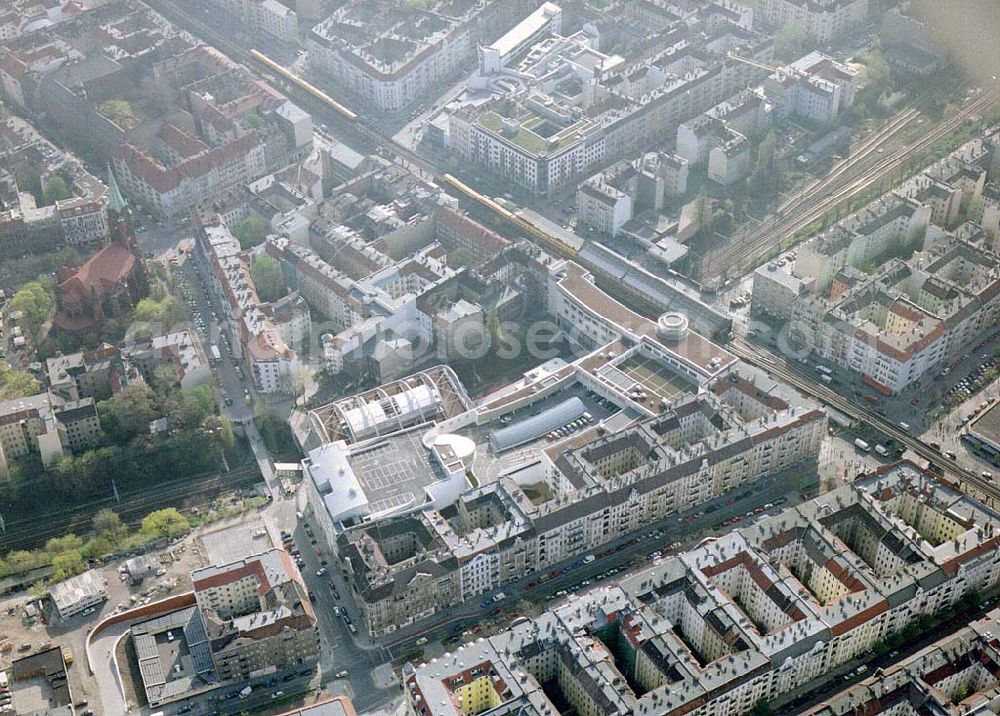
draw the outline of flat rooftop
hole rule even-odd
[[[205,631],[198,607],[191,606],[133,625],[131,632],[137,660],[147,698],[153,705],[217,681]]]
[[[291,710],[280,715],[281,716],[355,716],[356,713],[352,703],[348,697],[344,696],[338,696],[323,702]]]
[[[693,331],[688,331],[685,337],[675,341],[665,341],[658,335],[656,323],[624,306],[595,285],[584,268],[573,262],[566,262],[565,277],[558,282],[577,300],[587,306],[592,313],[602,317],[624,331],[638,337],[647,337],[659,346],[708,376],[717,375],[737,362],[737,358],[726,350]]]
[[[382,439],[351,454],[351,465],[370,501],[372,509],[375,513],[398,506],[413,499],[423,501],[425,487],[445,476],[421,440],[424,430],[406,432],[389,438]]]
[[[72,699],[61,647],[57,646],[13,661],[8,672],[14,714],[21,716],[71,716],[73,712],[71,704]]]
[[[410,429],[349,446],[342,441],[325,444],[309,452],[308,472],[334,522],[381,517],[418,507],[428,501],[427,488],[450,477],[438,461],[433,449],[424,445],[423,438],[428,428],[425,423]],[[459,461],[460,474],[464,483],[464,469]]]
[[[263,519],[256,519],[250,522],[240,524],[206,533],[201,538],[205,551],[208,564],[230,564],[251,555],[260,554],[278,547]]]
[[[1000,401],[995,402],[985,410],[970,424],[969,432],[992,446],[996,449],[1000,450]]]

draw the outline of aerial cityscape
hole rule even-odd
[[[994,0],[0,0],[0,716],[983,716],[1000,713],[1000,435],[1000,10]]]

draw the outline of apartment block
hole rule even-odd
[[[78,159],[49,142],[29,123],[20,117],[9,116],[0,121],[0,206],[0,256],[11,258],[54,250],[64,247],[93,248],[110,236],[107,212],[107,188],[100,180],[89,173]],[[38,197],[31,193],[29,186],[18,186],[17,175],[37,175],[42,188],[56,178],[65,184],[72,196],[59,199],[48,205],[41,205]]]
[[[195,238],[199,256],[210,273],[213,288],[223,308],[222,318],[235,338],[235,345],[242,345],[243,359],[254,381],[257,391],[264,393],[290,392],[293,388],[299,364],[298,354],[285,341],[257,295],[246,255],[242,252],[239,242],[224,223],[216,221],[205,225],[199,223]]]
[[[776,29],[789,25],[806,31],[821,43],[826,43],[856,28],[866,20],[869,12],[869,0],[757,0],[754,4],[757,18]]]
[[[1000,708],[1000,692],[997,675],[1000,657],[996,635],[1000,633],[1000,612],[994,610],[954,633],[946,636],[909,657],[885,668],[876,669],[871,676],[832,696],[805,712],[805,716],[837,716],[858,712],[915,715],[923,712],[954,716],[962,714],[987,715]]]
[[[351,572],[352,588],[373,635],[382,636],[460,601],[467,601],[533,573],[548,571],[562,561],[598,549],[672,513],[685,510],[764,476],[815,460],[827,421],[823,412],[748,368],[718,381],[704,397],[687,396],[657,416],[604,436],[590,430],[575,446],[542,450],[539,462],[487,486],[451,494],[442,479],[420,483],[420,499],[402,516],[380,519],[373,503],[362,521],[343,513],[335,530],[339,553]],[[473,442],[442,436],[440,464],[456,463],[455,475],[465,475]],[[351,475],[370,462],[369,451],[379,451],[381,462],[405,459],[385,451],[413,431],[354,450]],[[342,510],[345,502],[333,492],[325,496],[320,482],[315,511]],[[327,465],[318,451],[311,459],[318,476],[338,474],[336,465]],[[354,493],[373,497],[371,487]]]
[[[404,6],[401,2],[375,6],[363,0],[355,0],[344,5],[311,29],[308,38],[311,71],[323,80],[332,80],[347,91],[353,101],[383,112],[396,112],[413,103],[425,100],[440,83],[457,76],[476,55],[477,47],[495,36],[495,28],[510,26],[532,9],[534,4],[519,0],[477,0],[471,3],[458,4],[441,1],[430,3],[426,7]]]
[[[606,180],[604,174],[597,174],[581,184],[577,192],[577,204],[578,220],[584,222],[600,233],[610,236],[616,236],[627,221],[631,219],[633,211],[632,197],[624,191]]]
[[[291,43],[298,37],[298,18],[296,12],[291,8],[277,0],[214,0],[213,4],[228,16],[241,22],[254,30],[265,33],[281,41]]]
[[[787,257],[760,267],[754,274],[752,309],[755,315],[787,320],[791,340],[814,351],[821,358],[855,372],[876,389],[891,394],[906,390],[922,377],[951,364],[997,322],[1000,287],[1000,259],[991,249],[990,233],[975,222],[958,223],[961,216],[982,212],[988,219],[988,183],[993,169],[994,135],[990,132],[907,180],[887,194],[797,248],[793,262]]]
[[[315,615],[302,579],[291,558],[284,550],[273,549],[229,564],[206,567],[192,572],[195,599],[200,613],[216,674],[220,680],[246,680],[254,673],[268,668],[282,670],[315,663],[319,656],[320,642]]]
[[[591,23],[570,36],[551,35],[532,46],[519,62],[510,64],[470,81],[469,96],[489,90],[491,99],[485,103],[458,99],[446,110],[448,130],[442,142],[464,160],[483,167],[535,195],[555,196],[601,166],[623,157],[632,157],[672,135],[677,126],[731,96],[766,71],[757,66],[731,59],[732,53],[760,62],[769,62],[772,48],[766,37],[751,32],[742,13],[707,4],[675,17],[662,37],[635,43],[636,51],[626,58],[600,52],[601,34]],[[644,37],[650,30],[637,22],[637,31]]]
[[[93,447],[101,436],[100,422],[94,399],[89,397],[68,401],[52,393],[46,392],[37,395],[0,402],[0,479],[8,475],[11,460],[30,454],[37,455],[46,467],[51,467],[64,455]]]
[[[658,557],[653,564],[612,583],[567,598],[538,617],[523,619],[498,635],[468,643],[428,663],[406,665],[404,677],[409,713],[425,716],[456,716],[474,709],[491,709],[496,713],[548,714],[569,707],[580,713],[707,714],[748,714],[758,703],[807,685],[814,688],[832,677],[829,672],[864,653],[885,636],[954,602],[971,589],[989,589],[1000,579],[1000,560],[994,547],[1000,537],[1000,516],[910,463],[895,464],[776,515],[762,517],[753,525],[701,543],[679,555]],[[975,660],[963,660],[930,678],[944,689],[978,676]],[[863,692],[880,713],[911,713],[905,694],[884,693],[885,703],[869,690]],[[854,709],[819,710],[815,713],[854,713]],[[899,670],[903,678],[918,677],[919,672]],[[988,691],[994,684],[987,678],[978,682]]]

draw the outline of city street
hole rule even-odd
[[[363,624],[363,620],[356,611],[349,589],[342,578],[337,560],[325,553],[319,556],[307,533],[308,518],[299,519],[296,514],[305,505],[297,505],[298,499],[276,499],[270,509],[270,515],[280,529],[290,532],[305,564],[301,569],[303,579],[316,598],[314,605],[323,642],[319,681],[333,694],[348,694],[359,712],[381,705],[399,690],[386,688],[385,680],[377,677],[388,673],[389,653],[381,647],[365,644],[366,638],[352,635],[345,620],[335,614],[335,607],[348,610],[355,625]],[[328,584],[333,579],[341,598],[337,600]],[[348,679],[337,679],[335,675],[344,669],[350,673]],[[316,572],[325,566],[328,571],[320,577]],[[321,560],[326,560],[329,565],[322,565]]]
[[[685,513],[671,515],[657,523],[647,525],[645,534],[626,537],[603,546],[590,564],[585,564],[581,555],[553,566],[546,574],[533,574],[503,586],[498,590],[481,595],[480,600],[490,600],[489,615],[494,618],[493,630],[503,629],[515,615],[520,601],[527,600],[543,610],[553,600],[600,583],[599,574],[610,579],[609,569],[619,572],[647,565],[656,555],[651,554],[677,542],[681,543],[674,551],[682,551],[704,538],[746,525],[757,516],[765,512],[764,506],[771,503],[770,512],[801,502],[801,490],[815,487],[815,483],[805,484],[802,477],[814,473],[815,467],[803,466],[778,475],[762,479]],[[404,657],[420,647],[416,642],[426,634],[433,634],[434,640],[452,644],[467,630],[472,630],[466,639],[486,635],[484,609],[475,598],[437,615],[427,621],[403,628],[386,639],[394,658]],[[492,605],[492,596],[501,591],[506,595],[504,599]],[[435,645],[429,642],[424,648],[428,657],[434,655]]]

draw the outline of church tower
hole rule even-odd
[[[111,241],[119,243],[138,255],[138,244],[135,234],[132,214],[122,194],[110,165],[107,170],[108,199],[107,208]]]

